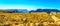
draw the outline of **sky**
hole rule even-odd
[[[0,0],[0,9],[22,9],[35,10],[40,8],[43,9],[60,9],[60,0]]]

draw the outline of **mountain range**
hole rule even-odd
[[[2,11],[13,12],[60,12],[60,10],[56,9],[42,9],[32,10],[30,11],[26,9],[11,9],[7,10],[0,10],[0,13]]]

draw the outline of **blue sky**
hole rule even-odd
[[[42,8],[49,8],[53,9],[51,8],[55,9],[59,9],[60,7],[60,0],[0,0],[0,8],[3,9],[9,9],[7,8],[12,9],[26,9],[30,10],[40,8],[44,9]]]

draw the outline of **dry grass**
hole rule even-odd
[[[31,13],[0,13],[0,25],[3,26],[59,26],[59,25],[55,23],[55,20],[51,18],[51,15],[54,15],[58,18],[60,18],[60,13],[52,12],[51,11],[50,15],[46,13],[47,12],[33,12]],[[37,22],[37,25],[36,24]]]

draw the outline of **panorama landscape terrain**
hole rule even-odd
[[[34,11],[35,10],[28,11],[25,9],[23,10],[0,10],[0,26],[60,26],[60,11],[56,9],[38,9]]]

